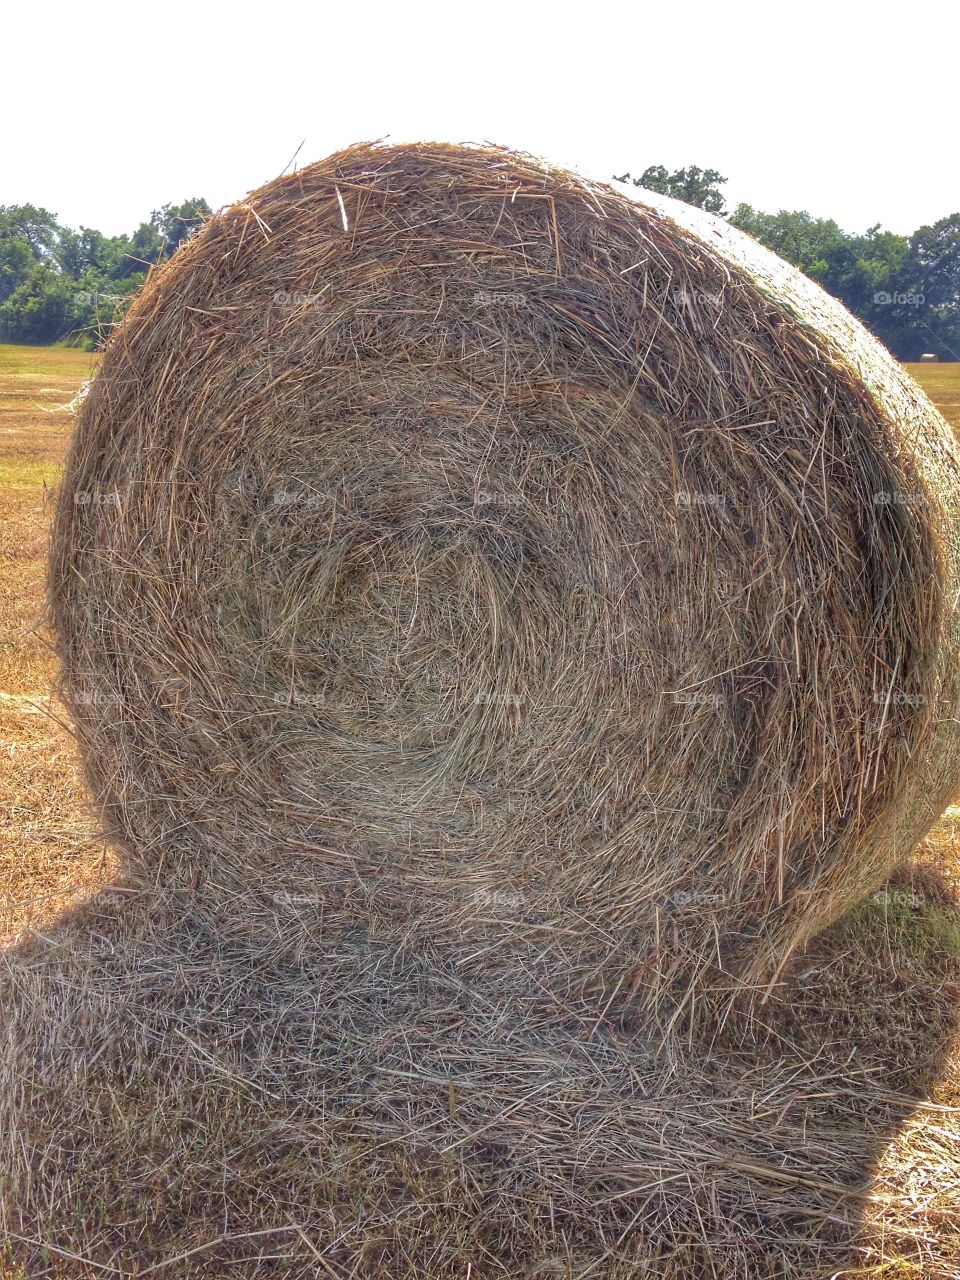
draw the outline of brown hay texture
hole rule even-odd
[[[957,775],[958,458],[947,426],[912,383],[837,303],[760,247],[707,214],[646,194],[640,202],[504,151],[423,145],[355,148],[270,184],[212,221],[149,285],[112,343],[81,413],[60,499],[52,552],[51,599],[65,682],[92,788],[111,838],[155,879],[245,883],[249,869],[309,868],[334,910],[371,911],[437,942],[553,949],[559,966],[658,1004],[720,987],[763,989],[796,947],[883,881],[941,813]]]
[[[723,224],[653,195],[637,200],[502,150],[427,145],[356,147],[270,184],[216,217],[151,280],[113,339],[81,412],[56,515],[50,582],[52,616],[88,781],[125,874],[55,931],[5,954],[0,977],[0,1240],[33,1277],[331,1277],[335,1280],[803,1280],[834,1275],[955,1276],[960,1244],[957,1108],[909,1095],[930,1085],[951,1029],[947,988],[960,971],[946,956],[916,980],[918,1018],[904,1016],[905,990],[874,992],[849,941],[787,974],[788,957],[905,858],[946,802],[957,770],[957,455],[943,420],[838,304]]]

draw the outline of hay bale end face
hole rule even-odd
[[[722,971],[747,988],[769,982],[800,943],[884,879],[941,812],[957,777],[958,458],[946,425],[911,382],[839,304],[747,238],[701,212],[643,192],[637,199],[504,151],[431,145],[354,148],[271,184],[216,217],[151,280],[112,341],[82,410],[59,501],[52,551],[51,609],[90,785],[116,844],[158,879],[267,884],[323,897],[333,916],[457,945],[528,947],[652,1000],[668,986],[695,992]]]

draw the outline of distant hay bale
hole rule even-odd
[[[634,198],[504,151],[434,145],[357,147],[268,185],[212,220],[147,286],[114,336],[82,410],[60,497],[52,548],[51,609],[85,766],[108,833],[135,863],[166,883],[267,884],[320,901],[345,932],[366,927],[507,954],[550,949],[560,972],[603,982],[639,1001],[718,984],[762,989],[801,943],[885,879],[940,813],[958,779],[958,464],[949,429],[910,380],[836,301],[723,221],[647,192]]]

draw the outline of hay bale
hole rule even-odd
[[[957,777],[958,458],[947,427],[914,385],[837,302],[724,222],[646,192],[636,199],[504,151],[432,145],[354,148],[268,185],[215,218],[148,283],[112,341],[81,414],[58,505],[51,564],[51,611],[90,786],[113,841],[156,880],[314,895],[345,935],[367,928],[510,956],[548,952],[557,972],[657,1002],[669,987],[692,994],[722,979],[747,990],[770,982],[796,947],[884,879],[941,812]]]

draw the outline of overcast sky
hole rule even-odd
[[[202,194],[217,208],[282,171],[300,144],[299,167],[353,142],[377,138],[499,142],[603,178],[654,163],[712,166],[728,176],[727,203],[743,200],[765,210],[805,208],[857,232],[876,222],[901,233],[960,209],[960,171],[956,149],[959,11],[956,3],[898,7],[853,3],[665,5],[565,3],[533,8],[515,3],[408,5],[342,2],[337,6],[286,3],[207,5],[201,1],[177,7],[118,4],[20,5],[4,12],[0,202],[42,204],[71,226],[88,225],[110,234],[131,230],[160,204]]]

